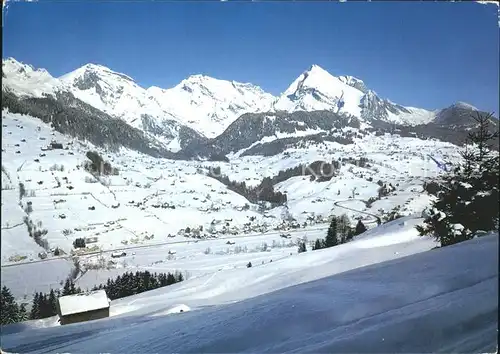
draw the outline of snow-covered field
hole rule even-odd
[[[325,250],[304,253],[288,259],[258,267],[229,271],[203,279],[193,279],[165,288],[114,301],[111,318],[63,327],[37,328],[43,325],[51,326],[52,319],[5,327],[2,333],[2,347],[12,352],[157,352],[166,350],[176,352],[462,352],[493,352],[497,345],[498,303],[498,235],[493,234],[441,249],[422,252],[433,245],[426,239],[409,236],[408,231],[397,233],[404,228],[395,221],[381,230],[372,230],[351,243]],[[217,286],[209,285],[216,280]]]

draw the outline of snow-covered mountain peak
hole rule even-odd
[[[459,101],[457,102],[450,107],[454,108],[458,108],[467,110],[478,111],[478,110],[479,109],[474,106],[465,102]]]
[[[16,75],[16,76],[26,78],[33,77],[33,75],[45,76],[54,79],[45,69],[41,68],[35,68],[31,65],[22,63],[11,57],[3,60],[2,63],[2,71],[6,77],[8,73]]]
[[[8,72],[16,72],[19,74],[25,74],[34,71],[35,69],[30,65],[22,63],[11,57],[7,58],[2,60],[2,71],[7,73]]]
[[[337,79],[319,66],[314,64],[301,74],[287,89],[283,94],[287,96],[294,95],[302,89],[309,88],[315,88],[319,89],[322,85],[323,86],[327,85],[333,81]]]
[[[321,75],[331,75],[331,74],[317,64],[312,64],[308,69],[306,72],[310,74]]]
[[[306,111],[328,110],[338,113],[348,114],[368,123],[374,120],[378,120],[411,125],[428,123],[434,119],[436,113],[425,110],[402,106],[378,96],[376,92],[367,88],[363,81],[353,76],[333,76],[325,70],[317,65],[312,65],[309,69],[303,72],[288,88],[279,98],[274,105],[275,110],[292,112],[301,110]]]
[[[136,84],[132,78],[125,74],[116,72],[104,66],[97,64],[89,63],[71,72],[60,77],[63,82],[71,84],[75,84],[79,86],[88,86],[92,84],[95,84],[98,80],[112,84],[113,82],[120,83],[130,82]],[[86,84],[81,81],[87,81],[87,84]],[[93,80],[93,83],[88,82]]]
[[[250,84],[218,79],[204,75],[191,75],[172,88],[167,90],[156,87],[150,87],[147,92],[160,106],[163,110],[170,113],[173,117],[210,138],[218,135],[243,113],[252,112],[261,112],[270,110],[275,97],[263,91],[260,87]]]
[[[200,82],[204,81],[217,80],[217,79],[211,77],[203,74],[194,74],[189,76],[185,79],[181,81],[188,82]]]
[[[142,128],[142,115],[146,114],[158,117],[164,116],[167,114],[161,111],[157,103],[148,96],[150,96],[146,90],[135,83],[133,79],[124,74],[116,72],[104,66],[95,64],[87,64],[59,78],[76,97],[100,110],[113,116],[122,119],[135,127]]]
[[[243,83],[233,80],[231,81],[218,79],[202,74],[195,74],[181,81],[175,88],[179,88],[190,93],[198,88],[204,91],[205,95],[209,92],[214,95],[216,95],[218,100],[224,100],[230,96],[234,96],[235,92],[230,92],[236,90],[241,94],[246,94],[242,91],[247,91],[268,96],[272,95],[267,94],[258,86],[248,83]],[[167,89],[162,91],[168,91]]]
[[[309,69],[303,72],[288,88],[279,98],[273,107],[277,110],[282,110],[291,112],[301,110],[309,111],[320,110],[330,110],[337,111],[339,106],[339,102],[344,102],[343,110],[348,113],[355,116],[360,116],[361,112],[359,105],[363,92],[347,84],[317,65],[312,65]]]
[[[18,61],[13,58],[8,58],[3,60],[2,61],[2,89],[11,91],[20,96],[41,97],[45,94],[53,94],[61,88],[62,86],[61,82],[53,77],[44,69],[37,69],[30,65]]]

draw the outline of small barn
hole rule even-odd
[[[53,141],[52,143],[51,141],[50,148],[53,149],[63,149],[63,145],[64,144],[60,143]]]
[[[85,243],[88,244],[93,243],[97,243],[98,241],[98,237],[86,237],[85,239]]]
[[[57,310],[60,320],[60,324],[62,325],[99,319],[109,317],[110,302],[104,289],[94,291],[78,294],[59,297],[57,303]]]

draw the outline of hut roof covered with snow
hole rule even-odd
[[[58,299],[60,311],[60,314],[63,316],[71,315],[72,314],[98,310],[100,309],[109,308],[110,302],[104,289],[90,292],[72,295],[63,296]]]

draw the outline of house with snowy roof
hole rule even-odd
[[[99,319],[109,317],[110,301],[104,289],[89,292],[59,297],[57,303],[57,310],[59,317],[60,324],[62,325]]]

